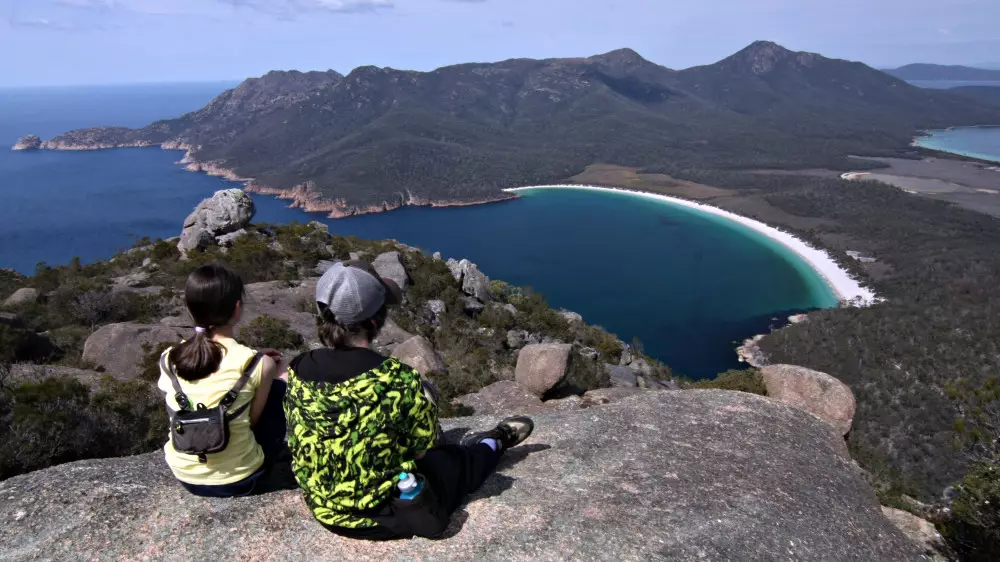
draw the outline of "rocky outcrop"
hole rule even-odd
[[[151,325],[132,323],[118,323],[103,326],[86,339],[82,355],[83,361],[102,368],[107,373],[118,379],[131,380],[141,375],[143,369],[142,364],[144,357],[143,345],[155,346],[161,343],[179,342],[182,338],[181,333],[176,329],[159,324]]]
[[[445,302],[441,300],[431,300],[426,303],[426,310],[427,312],[426,317],[429,323],[436,325],[440,323],[442,317],[447,311],[447,306]]]
[[[393,350],[400,344],[414,337],[414,335],[401,328],[392,318],[388,318],[385,324],[375,340],[372,343],[372,347],[380,353],[387,354],[392,354]]]
[[[36,288],[25,287],[17,290],[4,301],[2,306],[5,308],[9,308],[36,301],[39,297],[39,292]]]
[[[945,541],[933,524],[917,516],[902,510],[883,506],[882,511],[886,518],[904,535],[908,538],[923,551],[924,556],[931,560],[943,562],[949,558],[940,552],[945,548]]]
[[[442,373],[448,370],[444,361],[434,348],[430,341],[422,336],[414,336],[395,347],[391,355],[416,370],[423,375],[427,375],[431,373]]]
[[[36,150],[40,148],[42,143],[41,139],[35,135],[27,135],[19,138],[12,148],[13,151],[23,151]]]
[[[266,315],[288,322],[289,328],[301,336],[309,347],[319,344],[315,318],[312,308],[315,300],[316,277],[304,280],[295,282],[275,281],[249,284],[245,287],[246,292],[245,305],[242,310],[241,323],[237,326],[238,330],[258,317]]]
[[[637,386],[638,377],[636,371],[626,366],[606,364],[604,367],[609,376],[612,388],[633,388]]]
[[[232,558],[235,549],[247,560],[627,560],[918,560],[920,552],[883,516],[873,492],[853,463],[840,457],[828,428],[810,415],[786,405],[750,394],[722,391],[647,392],[610,405],[579,411],[535,415],[536,431],[527,443],[507,453],[498,470],[453,518],[445,541],[415,540],[381,543],[347,540],[331,534],[313,520],[296,490],[235,499],[204,499],[187,494],[171,476],[159,452],[134,457],[76,462],[0,481],[0,537],[5,559],[15,562],[39,559],[178,560]],[[496,417],[443,420],[446,434],[454,440],[466,431],[493,427]]]
[[[570,363],[570,354],[573,347],[569,344],[535,344],[524,347],[519,351],[515,371],[515,381],[522,387],[539,397],[543,396],[550,390],[559,384],[567,375]]]
[[[450,258],[446,263],[454,278],[462,284],[462,289],[464,293],[477,299],[482,302],[486,302],[490,300],[490,279],[482,273],[475,264],[466,259],[458,261]]]
[[[217,243],[217,237],[238,231],[246,227],[252,219],[256,211],[252,198],[242,190],[236,188],[217,191],[212,197],[201,202],[185,220],[178,245],[179,251],[184,255],[193,249],[206,247]]]
[[[760,369],[769,397],[805,410],[825,420],[834,426],[844,436],[850,431],[855,411],[855,398],[849,387],[828,374],[796,366],[786,365],[769,365]]]
[[[765,354],[758,344],[767,336],[764,334],[760,334],[747,339],[736,350],[739,361],[747,363],[749,366],[759,368],[766,366],[770,362],[766,352]]]
[[[394,281],[401,289],[405,290],[409,285],[409,278],[398,251],[393,251],[380,254],[372,263],[372,266],[381,277]]]
[[[41,365],[26,363],[20,363],[11,366],[10,376],[14,382],[29,382],[38,383],[47,378],[73,378],[92,389],[97,389],[100,385],[100,380],[108,375],[96,371],[53,365]]]
[[[533,414],[546,411],[546,406],[537,395],[525,389],[513,381],[498,381],[474,393],[459,397],[454,401],[469,408],[478,416],[504,416],[522,414]]]

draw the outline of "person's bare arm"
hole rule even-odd
[[[277,374],[278,369],[274,360],[269,356],[265,356],[261,359],[262,369],[260,384],[256,391],[251,403],[250,413],[251,427],[255,426],[266,404],[272,383]]]

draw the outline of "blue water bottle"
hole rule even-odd
[[[402,472],[399,477],[399,481],[397,486],[400,493],[400,498],[406,500],[412,500],[418,496],[422,490],[424,484],[423,479],[412,473]]]

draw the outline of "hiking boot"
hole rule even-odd
[[[530,418],[523,416],[516,416],[505,419],[493,429],[468,435],[461,440],[461,445],[470,446],[478,444],[485,439],[493,439],[497,441],[501,451],[514,447],[528,438],[533,430],[534,424]]]

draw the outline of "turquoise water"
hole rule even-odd
[[[927,131],[925,136],[916,138],[916,144],[922,147],[1000,163],[1000,126],[983,126],[981,127],[957,127],[944,130],[935,130]]]
[[[370,238],[392,238],[452,257],[466,257],[478,263],[488,275],[543,292],[552,305],[576,311],[629,341],[638,336],[648,351],[687,376],[704,377],[738,365],[732,343],[768,329],[790,313],[835,304],[828,288],[798,257],[757,233],[730,221],[682,207],[623,194],[573,190],[537,190],[513,201],[488,205],[450,208],[406,208],[395,212],[336,220],[306,214],[270,197],[256,197],[257,221],[278,223],[323,219],[334,233]],[[183,153],[153,149],[122,149],[96,152],[0,152],[0,185],[6,200],[0,208],[0,265],[31,273],[36,262],[64,263],[78,255],[86,262],[106,258],[142,236],[165,237],[177,235],[182,220],[199,200],[230,184],[217,178],[185,172],[176,163]],[[23,90],[0,91],[0,144],[10,146],[21,134],[36,133],[46,138],[70,128],[103,125],[136,125],[197,108],[225,86],[214,84],[113,89],[53,90],[40,94]]]

